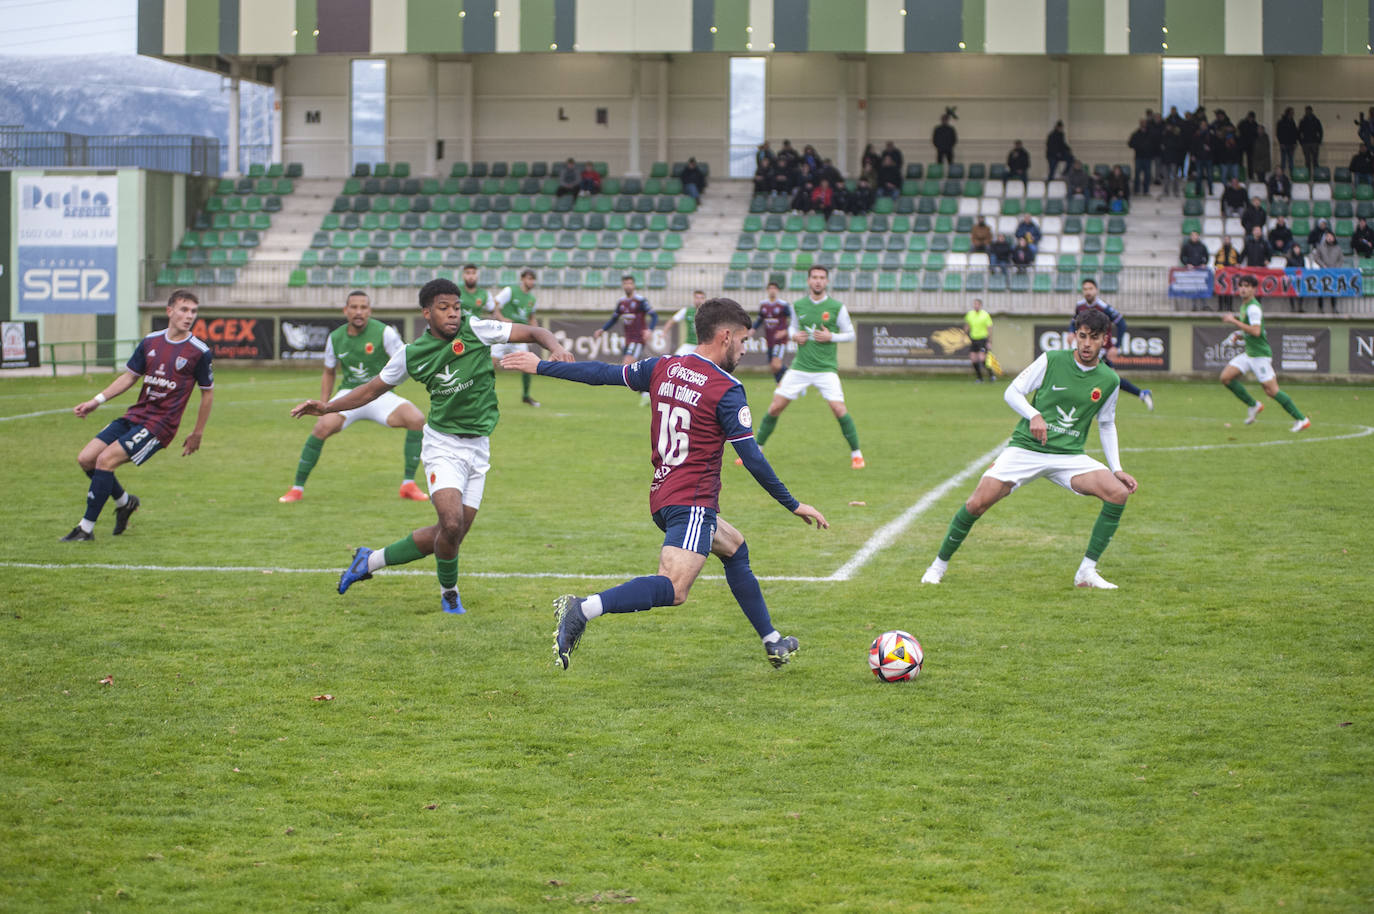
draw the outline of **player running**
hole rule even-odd
[[[658,316],[645,297],[636,291],[635,278],[631,275],[622,276],[623,296],[618,302],[610,319],[592,335],[596,340],[623,318],[624,347],[622,351],[622,365],[629,365],[641,357],[647,332],[651,332],[657,325]],[[650,401],[646,392],[640,400],[643,405]]]
[[[405,347],[400,335],[393,327],[371,317],[372,311],[369,297],[362,290],[348,293],[343,311],[346,323],[331,332],[325,346],[321,384],[321,400],[330,400],[340,364],[343,368],[343,378],[338,397],[375,378],[393,354]],[[359,420],[369,420],[385,427],[406,429],[403,477],[398,494],[401,499],[427,501],[428,497],[414,482],[422,444],[423,414],[411,402],[389,391],[365,407],[319,417],[302,449],[293,486],[277,500],[283,504],[302,501],[307,480],[318,460],[326,440]]]
[[[836,343],[853,341],[856,337],[849,314],[845,306],[827,294],[829,271],[825,266],[813,265],[807,274],[810,296],[792,304],[790,330],[791,338],[799,345],[796,357],[779,382],[767,413],[761,421],[757,438],[759,446],[763,446],[771,435],[781,413],[810,387],[816,387],[829,405],[851,450],[851,467],[862,470],[865,466],[854,421],[847,409],[838,373]]]
[[[750,326],[749,315],[734,300],[719,298],[704,302],[695,321],[700,342],[691,354],[649,358],[621,368],[598,362],[557,363],[539,360],[531,353],[516,353],[503,359],[503,367],[598,385],[622,385],[650,394],[654,405],[651,432],[653,479],[650,488],[650,509],[656,525],[665,532],[657,575],[636,578],[608,590],[583,598],[567,593],[554,601],[557,624],[554,652],[565,670],[589,620],[606,613],[624,613],[683,603],[710,553],[721,559],[730,589],[763,642],[767,659],[776,667],[788,662],[799,646],[796,637],[780,635],[773,626],[741,532],[717,516],[722,450],[727,439],[744,459],[753,476],[780,504],[805,521],[827,529],[826,519],[815,508],[798,502],[778,479],[753,440],[750,412],[741,383],[731,373],[742,357]]]
[[[1003,397],[1021,417],[1009,444],[982,477],[971,496],[955,515],[937,555],[920,580],[924,584],[939,584],[955,551],[960,547],[975,521],[996,503],[1027,482],[1044,477],[1077,494],[1097,496],[1103,503],[1084,557],[1074,577],[1074,586],[1115,590],[1118,586],[1103,579],[1095,567],[1115,532],[1129,495],[1137,489],[1137,481],[1121,468],[1115,420],[1119,378],[1099,357],[1111,335],[1112,323],[1105,312],[1088,307],[1075,318],[1076,350],[1046,351],[1012,381]],[[1107,466],[1084,454],[1084,442],[1095,415]]]
[[[415,531],[384,549],[359,548],[339,579],[338,592],[343,595],[354,582],[367,580],[383,566],[404,564],[434,553],[441,594],[440,609],[450,613],[465,613],[457,588],[459,547],[473,523],[481,503],[490,456],[489,437],[500,418],[489,346],[507,342],[536,342],[550,351],[551,359],[567,361],[572,358],[547,329],[471,316],[462,309],[459,287],[447,279],[435,279],[421,288],[419,294],[420,310],[429,327],[418,339],[397,351],[374,379],[329,402],[309,400],[292,409],[291,416],[324,415],[359,408],[383,396],[409,376],[428,388],[431,408],[424,428],[421,457],[429,473],[430,494],[438,522]]]
[[[496,319],[504,321],[539,326],[538,320],[535,316],[536,305],[533,293],[537,278],[533,269],[525,268],[520,273],[518,286],[505,286],[492,299],[490,307],[494,310]],[[528,343],[505,343],[493,346],[491,354],[494,362],[498,362],[502,357],[510,352],[528,350]],[[522,375],[522,402],[537,409],[541,404],[530,395],[530,375]]]
[[[670,319],[666,329],[670,329],[676,323],[684,323],[684,342],[675,350],[674,355],[684,355],[695,350],[698,342],[695,325],[695,317],[697,312],[706,299],[705,291],[697,290],[693,294],[693,305],[678,310]],[[524,377],[529,378],[528,373]]]
[[[1092,279],[1084,279],[1081,285],[1082,297],[1076,304],[1074,316],[1070,323],[1070,331],[1074,330],[1077,318],[1085,309],[1093,308],[1103,311],[1109,318],[1114,328],[1114,338],[1108,340],[1105,353],[1102,357],[1102,362],[1109,367],[1113,366],[1112,357],[1118,353],[1116,342],[1123,338],[1127,328],[1124,316],[1109,304],[1098,297],[1098,284]],[[1153,411],[1154,406],[1151,389],[1142,389],[1118,375],[1121,390],[1137,396],[1146,406],[1148,410]]]
[[[769,282],[767,286],[767,298],[759,303],[759,314],[753,326],[751,334],[762,328],[769,361],[769,366],[775,378],[775,383],[780,383],[786,368],[783,361],[789,340],[789,329],[791,324],[792,312],[790,305],[778,298],[779,288],[777,282]]]
[[[964,316],[965,331],[969,338],[969,358],[975,372],[977,384],[983,382],[983,367],[987,357],[990,331],[993,321],[991,315],[983,309],[982,300],[974,298],[971,308]],[[989,365],[989,381],[996,379]]]
[[[116,507],[114,536],[125,533],[132,515],[140,506],[140,499],[122,488],[114,471],[127,461],[139,466],[174,440],[194,383],[202,392],[194,431],[184,441],[182,457],[198,451],[213,403],[212,354],[208,345],[191,333],[198,313],[198,298],[191,292],[180,288],[172,293],[166,306],[168,328],[150,334],[138,343],[126,365],[127,370],[92,398],[74,406],[73,413],[83,419],[101,405],[132,387],[142,377],[143,383],[138,400],[121,418],[113,420],[83,447],[76,460],[90,481],[83,518],[60,542],[93,542],[94,526],[107,500],[113,497]]]
[[[1237,329],[1232,335],[1232,342],[1244,342],[1245,352],[1234,357],[1222,371],[1219,378],[1220,382],[1248,407],[1245,424],[1253,424],[1265,406],[1249,394],[1241,379],[1246,370],[1253,373],[1267,395],[1279,403],[1295,420],[1289,431],[1296,433],[1309,428],[1311,423],[1286,393],[1280,390],[1272,363],[1272,352],[1263,324],[1263,312],[1257,298],[1258,280],[1253,275],[1242,275],[1238,282],[1242,299],[1241,310],[1244,320],[1229,312],[1221,314],[1223,322],[1234,325]]]

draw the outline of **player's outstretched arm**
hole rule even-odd
[[[213,403],[213,389],[202,389],[197,418],[193,431],[188,435],[183,444],[182,456],[187,456],[198,451],[201,445],[204,431],[210,415]]]
[[[517,324],[512,323],[509,338],[510,342],[533,342],[548,350],[550,361],[567,362],[575,361],[573,355],[562,346],[554,335],[545,328],[533,325]]]
[[[502,360],[501,367],[593,385],[607,385],[630,386],[638,390],[647,390],[647,386],[638,386],[627,381],[626,375],[627,369],[621,366],[595,361],[574,361],[558,362],[538,359],[534,354],[517,352],[508,355]],[[642,372],[637,370],[640,363],[629,367],[636,370],[636,377],[647,377],[652,371],[652,363],[657,360],[649,360],[649,366]]]
[[[117,396],[132,387],[138,380],[140,376],[132,371],[126,371],[107,386],[94,397],[75,406],[72,412],[79,418],[83,418],[95,410],[104,402]]]
[[[816,508],[804,503],[799,503],[792,513],[801,518],[809,525],[814,521],[818,529],[828,529],[829,525],[823,515]]]
[[[328,401],[333,393],[336,377],[336,369],[331,366],[327,366],[322,369],[321,388],[321,394],[320,399],[323,401]]]
[[[388,384],[379,377],[375,377],[365,384],[354,389],[347,394],[332,401],[308,400],[291,409],[292,418],[298,418],[304,415],[319,416],[334,412],[342,412],[366,405],[392,389],[394,385]]]

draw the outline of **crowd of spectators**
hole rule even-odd
[[[767,140],[756,151],[756,169],[753,177],[754,193],[783,195],[789,198],[791,210],[801,213],[819,212],[827,217],[835,212],[861,214],[869,212],[879,196],[899,197],[903,180],[904,155],[890,140],[879,151],[870,143],[862,154],[859,177],[851,184],[829,158],[821,156],[813,146],[807,143],[799,152],[789,140],[784,140],[776,151]]]

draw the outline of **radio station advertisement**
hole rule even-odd
[[[1355,374],[1374,374],[1374,327],[1364,327],[1352,326],[1349,330],[1349,372]]]
[[[1266,328],[1266,335],[1273,353],[1273,363],[1275,370],[1281,373],[1328,373],[1330,369],[1330,331],[1326,328],[1312,328],[1271,326]],[[1244,354],[1244,343],[1232,339],[1234,327],[1221,324],[1215,326],[1193,326],[1193,371],[1221,371],[1235,356]]]
[[[117,208],[117,176],[25,176],[17,179],[17,216],[15,229],[18,311],[26,313],[115,314],[118,243]]]
[[[1116,350],[1111,356],[1112,366],[1124,372],[1154,371],[1167,372],[1171,367],[1170,329],[1166,327],[1134,327],[1130,325],[1120,339],[1115,340]],[[1034,325],[1034,354],[1037,358],[1043,352],[1074,348],[1074,334],[1062,325]]]
[[[0,367],[5,369],[14,368],[39,367],[38,326],[37,321],[0,321],[0,345],[4,354],[0,358]]]
[[[278,344],[278,358],[290,361],[323,359],[326,343],[331,332],[346,322],[343,318],[280,318]],[[413,341],[414,336],[407,338],[403,319],[387,319],[381,321],[397,330],[406,342]],[[427,325],[421,320],[422,327]]]
[[[968,367],[969,339],[961,323],[917,323],[901,321],[857,325],[857,366],[864,367],[916,368],[921,367]],[[995,324],[992,338],[995,346]]]
[[[272,359],[277,319],[246,316],[209,316],[201,315],[192,328],[192,334],[209,344],[214,360],[257,360]],[[168,322],[165,316],[155,316],[151,322],[153,331],[166,329]]]

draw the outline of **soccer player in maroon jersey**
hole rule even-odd
[[[191,334],[198,312],[198,299],[191,291],[179,289],[172,293],[167,304],[168,328],[150,334],[140,341],[127,363],[127,370],[91,399],[76,405],[72,412],[83,419],[101,405],[132,387],[141,377],[144,381],[138,401],[120,418],[109,423],[81,451],[76,460],[90,480],[84,517],[61,542],[93,541],[94,526],[107,500],[114,497],[116,508],[115,536],[125,532],[131,516],[141,505],[138,497],[125,491],[115,477],[115,470],[127,461],[139,465],[173,441],[194,384],[202,390],[195,430],[184,440],[183,457],[198,451],[213,402],[212,354],[207,344]]]
[[[502,367],[598,385],[621,385],[648,393],[653,403],[651,439],[653,472],[649,506],[656,524],[665,534],[657,575],[640,577],[584,599],[568,593],[555,600],[557,624],[554,652],[565,669],[588,621],[604,613],[624,613],[683,603],[710,553],[722,560],[728,585],[763,642],[767,659],[776,667],[788,662],[799,646],[796,637],[781,637],[772,624],[741,532],[717,516],[721,460],[725,441],[729,441],[756,479],[779,503],[809,524],[827,529],[828,523],[815,507],[798,502],[780,481],[754,441],[751,416],[742,385],[731,373],[742,358],[751,323],[747,312],[734,300],[719,298],[705,302],[695,316],[699,344],[690,355],[649,358],[621,367],[598,362],[544,362],[531,353],[514,353],[503,358]]]
[[[789,330],[792,312],[789,303],[779,300],[779,285],[775,282],[768,282],[767,287],[768,298],[760,302],[759,315],[753,326],[753,331],[763,330],[770,366],[775,378],[775,382],[780,382],[785,369],[783,362],[789,340]]]
[[[622,365],[629,365],[639,359],[643,353],[643,347],[647,333],[656,327],[658,316],[642,294],[637,293],[635,280],[632,275],[626,275],[621,278],[624,296],[617,302],[615,310],[609,320],[592,334],[596,340],[623,318],[624,343]],[[648,404],[647,392],[642,398],[642,402]]]

